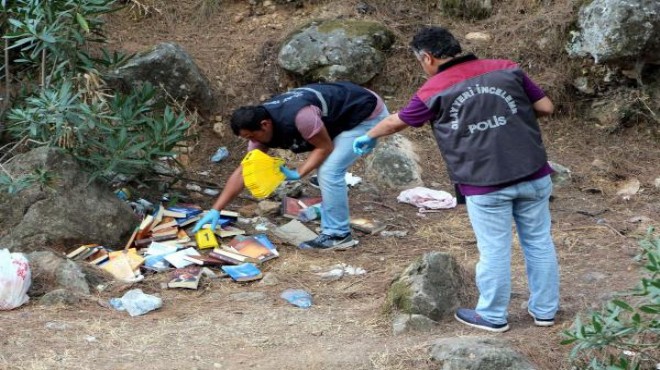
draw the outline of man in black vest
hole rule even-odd
[[[511,287],[510,267],[513,218],[525,258],[530,293],[528,311],[537,326],[552,326],[559,303],[559,279],[557,258],[551,235],[549,199],[552,190],[551,173],[536,117],[552,113],[554,106],[545,94],[514,62],[507,60],[482,60],[471,54],[463,55],[460,45],[450,32],[440,27],[430,27],[422,30],[412,39],[411,48],[429,78],[403,110],[390,116],[355,141],[354,150],[360,154],[368,153],[376,142],[376,138],[394,133],[410,126],[419,127],[429,122],[447,167],[450,178],[466,199],[467,210],[477,241],[480,257],[476,270],[476,280],[480,295],[475,309],[459,308],[455,315],[457,320],[470,326],[494,332],[502,332],[509,329],[507,321]]]
[[[299,247],[303,249],[328,250],[345,249],[355,246],[357,242],[351,235],[347,187],[345,179],[346,170],[360,157],[352,149],[353,140],[366,132],[389,114],[381,98],[370,90],[348,82],[337,82],[306,85],[273,97],[260,105],[241,107],[234,112],[231,119],[233,133],[249,140],[248,150],[258,149],[266,152],[270,148],[288,149],[296,153],[309,152],[307,159],[297,169],[281,168],[288,180],[298,180],[316,169],[322,196],[321,217],[322,232],[316,239],[304,242]],[[214,229],[218,222],[219,212],[243,190],[244,186],[240,165],[228,179],[225,187],[211,209],[197,224],[193,230],[195,232],[208,222]]]

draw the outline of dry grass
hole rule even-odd
[[[658,191],[651,186],[660,149],[632,130],[614,136],[595,130],[576,112],[580,102],[570,93],[570,83],[580,64],[563,57],[563,44],[572,16],[572,1],[495,1],[497,13],[487,20],[465,22],[444,18],[434,7],[436,1],[400,2],[373,0],[374,14],[356,14],[357,0],[305,2],[299,10],[294,4],[280,4],[272,14],[245,1],[227,1],[207,22],[189,22],[199,14],[199,1],[139,0],[155,9],[146,16],[130,19],[130,8],[109,17],[111,47],[134,52],[166,40],[179,43],[190,53],[212,82],[220,106],[214,114],[226,122],[233,109],[300,83],[277,68],[275,60],[279,42],[291,31],[311,18],[344,16],[378,20],[391,27],[398,38],[381,73],[368,86],[386,97],[391,112],[401,108],[425,78],[406,45],[420,24],[446,25],[461,39],[466,50],[484,57],[510,58],[519,62],[562,108],[560,116],[542,122],[551,158],[573,170],[574,182],[555,191],[556,200],[551,204],[554,220],[554,235],[562,269],[562,309],[557,326],[543,332],[532,326],[525,310],[527,293],[522,256],[516,243],[513,254],[514,292],[510,308],[511,331],[502,337],[542,369],[570,369],[565,357],[569,349],[558,344],[561,331],[569,327],[577,312],[599,306],[608,292],[629,287],[637,268],[631,260],[640,226],[625,221],[636,215],[658,217]],[[137,318],[102,307],[92,300],[72,308],[43,308],[34,304],[1,315],[0,369],[70,369],[251,368],[326,369],[330,368],[399,369],[438,367],[428,361],[428,349],[434,337],[482,334],[447,319],[431,332],[393,337],[390,319],[381,312],[389,284],[410,262],[425,252],[436,250],[450,252],[469,271],[479,257],[464,207],[420,218],[412,206],[396,204],[396,191],[369,193],[351,189],[352,212],[386,221],[392,229],[409,231],[405,239],[361,236],[359,249],[342,253],[314,254],[281,245],[282,256],[264,265],[264,271],[275,275],[280,283],[270,287],[260,283],[236,284],[225,279],[205,281],[198,292],[160,290],[161,275],[136,285],[111,285],[97,295],[102,302],[135,287],[164,298],[164,308]],[[201,140],[191,155],[190,171],[211,170],[213,175],[202,179],[222,184],[242,156],[245,144],[230,134],[217,138],[206,121],[195,125]],[[449,183],[435,143],[427,129],[404,133],[418,146],[425,184],[448,190]],[[366,268],[367,275],[326,281],[311,273],[315,266],[325,270],[338,262]],[[278,296],[285,288],[306,288],[314,295],[314,307],[303,311],[287,304]],[[639,177],[645,190],[628,203],[616,198],[614,182],[633,176]],[[208,158],[221,145],[229,147],[230,158],[220,165],[209,165]],[[472,31],[490,32],[494,40],[488,44],[469,42],[463,36]],[[590,163],[599,158],[611,165],[610,171],[596,171]],[[263,293],[264,297],[246,301],[237,300],[235,293]],[[591,272],[602,272],[606,277],[595,285],[584,277]],[[210,205],[212,198],[195,199],[202,205]],[[47,327],[50,322],[66,326],[62,330]],[[237,199],[232,205],[238,207],[250,201]],[[476,293],[474,285],[466,285],[467,292]],[[606,211],[593,217],[583,212]],[[599,188],[601,193],[588,192],[588,188]],[[239,23],[234,18],[239,14],[245,15]]]

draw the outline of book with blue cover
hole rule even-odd
[[[231,277],[235,281],[240,282],[244,282],[258,280],[263,277],[261,270],[255,265],[251,263],[245,263],[237,265],[225,265],[220,268]]]
[[[187,218],[201,214],[203,211],[202,209],[194,205],[175,204],[177,205],[170,206],[165,209],[164,215],[176,218]]]

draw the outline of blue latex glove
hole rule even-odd
[[[353,149],[354,153],[360,155],[364,155],[370,153],[375,147],[377,143],[377,139],[372,138],[365,134],[355,139],[353,143]]]
[[[211,209],[198,221],[192,231],[193,234],[198,232],[205,224],[211,224],[211,230],[215,230],[220,218],[220,211],[213,209]]]
[[[297,170],[293,169],[293,170],[286,167],[287,166],[282,165],[280,168],[281,172],[285,175],[286,179],[287,180],[291,181],[296,180],[300,180],[300,176]]]

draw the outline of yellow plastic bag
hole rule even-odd
[[[285,163],[283,159],[270,156],[260,150],[256,149],[247,153],[241,163],[242,167],[242,173],[245,185],[254,197],[260,199],[268,197],[285,179],[285,175],[281,172],[280,167]]]

